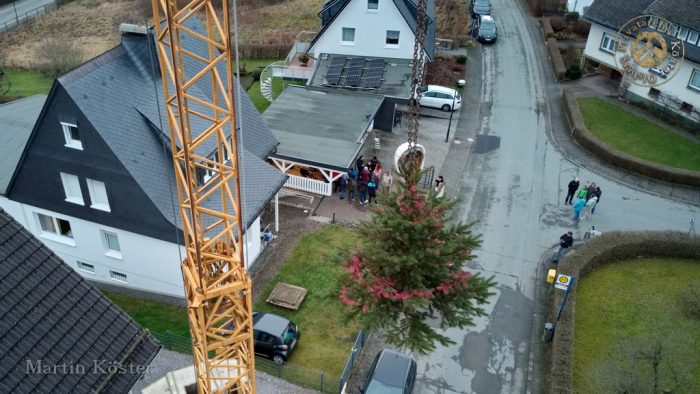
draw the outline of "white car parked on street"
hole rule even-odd
[[[420,106],[438,108],[444,111],[458,110],[461,106],[461,101],[462,99],[459,93],[454,89],[436,85],[428,85],[420,94]]]

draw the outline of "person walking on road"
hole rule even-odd
[[[572,205],[572,201],[580,185],[579,178],[574,178],[573,180],[569,182],[568,187],[568,191],[567,195],[565,199],[565,204],[567,204]]]
[[[553,260],[555,264],[564,256],[573,243],[573,231],[569,231],[560,237],[560,246]]]
[[[581,216],[582,219],[589,219],[591,214],[592,209],[595,205],[597,202],[597,198],[594,194],[586,203],[583,209]]]
[[[594,213],[597,206],[600,201],[600,200],[602,193],[600,186],[596,186],[596,188],[594,192],[594,194],[596,198],[596,202],[593,206],[591,210],[591,215]]]
[[[574,212],[573,219],[574,221],[578,221],[581,213],[586,203],[586,202],[585,198],[578,198],[573,207]]]

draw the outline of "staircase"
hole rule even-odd
[[[273,78],[269,77],[263,80],[261,77],[261,82],[260,87],[261,93],[265,99],[271,102],[273,101],[272,86],[272,79]]]

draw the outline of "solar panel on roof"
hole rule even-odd
[[[360,85],[360,79],[364,65],[365,59],[361,58],[353,58],[350,63],[348,71],[346,77],[345,81],[345,85],[355,87]]]
[[[344,57],[333,57],[325,75],[323,84],[330,85],[337,85],[343,68],[346,60]]]
[[[369,64],[369,68],[365,79],[363,85],[364,88],[375,88],[379,87],[384,70],[384,59],[372,59]]]
[[[369,68],[370,70],[379,68],[383,69],[384,67],[384,59],[371,59],[369,64]]]

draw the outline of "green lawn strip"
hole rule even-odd
[[[258,112],[262,113],[269,107],[270,103],[262,94],[260,90],[260,81],[255,81],[248,90],[247,92],[250,99],[258,111]]]
[[[585,120],[586,127],[596,136],[607,144],[620,151],[642,159],[678,168],[700,171],[700,144],[657,125],[647,120],[627,111],[623,108],[599,98],[578,98],[578,103]]]
[[[241,68],[244,68],[246,72],[250,73],[259,68],[262,69],[272,63],[283,60],[285,59],[271,59],[253,59],[241,60]]]
[[[27,97],[39,94],[48,94],[51,88],[53,81],[53,79],[44,76],[43,74],[29,71],[24,71],[5,69],[5,77],[10,81],[10,89],[6,94],[6,96],[13,97]]]
[[[189,325],[187,313],[185,308],[160,303],[114,293],[105,292],[104,294],[117,305],[142,326],[159,335],[165,335],[167,331],[179,337],[189,338]]]
[[[692,382],[700,388],[700,354],[697,350],[700,328],[700,320],[692,318],[684,313],[680,300],[681,294],[691,286],[694,278],[700,277],[700,264],[688,260],[640,259],[612,264],[587,275],[580,280],[576,294],[575,359],[574,377],[575,393],[602,392],[591,380],[591,376],[601,364],[614,360],[615,354],[619,349],[618,343],[623,339],[647,343],[652,333],[671,341],[671,349],[667,349],[669,361],[677,366],[683,364],[692,366]],[[661,382],[670,385],[669,381]]]
[[[290,363],[312,370],[321,371],[336,378],[340,376],[359,329],[358,324],[342,322],[342,305],[339,300],[337,291],[338,287],[337,279],[343,268],[339,264],[343,248],[352,249],[357,242],[357,231],[331,225],[315,233],[303,237],[284,266],[271,282],[259,302],[255,306],[255,311],[267,311],[286,317],[299,326],[301,335],[298,347],[291,356]],[[309,289],[306,297],[297,311],[290,311],[264,302],[276,284],[280,281]]]

